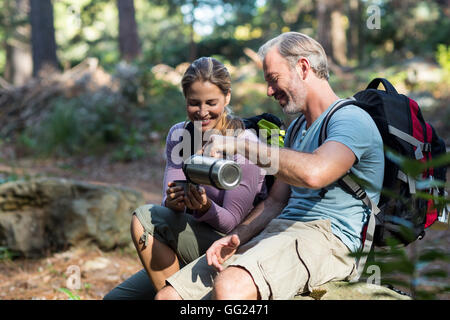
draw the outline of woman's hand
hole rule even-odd
[[[175,211],[184,211],[185,209],[184,192],[184,188],[181,186],[176,186],[176,182],[168,182],[168,187],[166,191],[167,197],[165,203],[166,207]]]
[[[189,189],[187,193],[184,197],[184,202],[186,206],[187,207],[192,210],[198,210],[196,211],[202,214],[206,213],[209,209],[211,207],[211,203],[209,199],[206,194],[206,192],[204,188],[200,186],[197,187],[191,184],[189,184]]]

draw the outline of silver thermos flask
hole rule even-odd
[[[196,184],[211,185],[219,189],[231,189],[239,185],[242,175],[241,167],[235,162],[230,160],[213,158],[214,157],[207,157],[199,155],[193,155],[185,160],[182,167],[184,173],[188,181]]]

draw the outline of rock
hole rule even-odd
[[[327,283],[313,290],[313,292],[308,294],[298,295],[294,297],[294,300],[411,300],[411,297],[400,294],[388,288],[382,286],[360,282],[358,283],[351,283],[343,281],[336,281]]]
[[[129,245],[131,239],[129,233],[130,216],[134,209],[145,203],[141,193],[126,187],[97,185],[71,180],[56,178],[41,178],[28,181],[20,181],[8,182],[0,185],[0,246],[5,246],[28,257],[41,257],[50,251],[54,251],[81,243],[94,242],[101,248],[107,250],[119,246]]]
[[[444,77],[443,71],[436,63],[428,61],[425,59],[417,57],[406,61],[402,65],[402,69],[407,72],[407,81],[414,84],[418,83],[427,82],[437,83],[441,81]]]
[[[111,262],[109,259],[102,257],[97,257],[97,258],[85,262],[82,267],[83,271],[87,271],[98,270],[104,269],[109,266]]]

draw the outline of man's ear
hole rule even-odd
[[[300,79],[305,80],[308,74],[310,69],[310,65],[308,59],[304,58],[305,57],[300,57],[297,62],[296,66],[296,70],[300,78]]]

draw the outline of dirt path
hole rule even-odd
[[[68,300],[71,294],[83,300],[102,299],[104,295],[121,282],[142,268],[133,248],[127,248],[104,253],[95,246],[84,246],[70,249],[64,252],[56,253],[46,258],[32,260],[28,259],[4,260],[0,262],[0,300],[38,299],[43,300]],[[74,289],[78,283],[80,289]],[[79,282],[75,277],[79,274]]]

